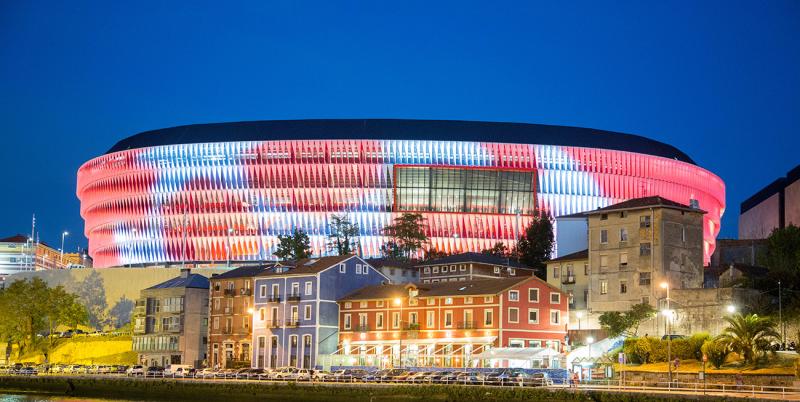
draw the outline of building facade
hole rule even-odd
[[[470,252],[452,255],[427,261],[417,265],[420,275],[420,283],[452,282],[485,279],[492,279],[521,276],[531,276],[535,273],[531,268],[519,263],[514,259],[479,253]]]
[[[658,308],[665,308],[666,291],[659,286],[666,282],[671,289],[703,288],[703,251],[702,228],[704,211],[657,197],[648,197],[627,201],[587,213],[589,221],[589,265],[591,272],[589,290],[589,308],[595,313],[610,311],[627,311],[633,304],[648,303]]]
[[[266,270],[264,266],[245,266],[218,275],[214,275],[210,278],[209,329],[208,354],[210,367],[231,368],[250,367],[252,351],[253,295],[254,277]]]
[[[547,347],[561,353],[569,319],[565,294],[535,277],[534,276],[458,282],[372,286],[361,289],[339,300],[339,328],[341,340],[338,351],[338,364],[389,367],[472,367],[483,365],[474,356],[492,349],[505,347],[532,348]],[[549,360],[538,364],[551,367],[553,362]]]
[[[133,351],[137,352],[139,362],[147,366],[165,367],[170,364],[188,364],[200,368],[206,360],[208,325],[209,280],[200,274],[193,274],[186,268],[179,276],[141,291],[140,298],[136,301],[133,314]]]
[[[253,344],[254,348],[252,366],[260,368],[274,368],[288,366],[313,369],[318,363],[317,355],[334,353],[338,343],[338,307],[336,300],[362,287],[387,282],[389,280],[359,257],[350,255],[298,260],[293,267],[281,266],[267,270],[255,277],[254,290]]]
[[[588,249],[580,251],[553,259],[547,262],[547,282],[552,286],[559,289],[566,294],[571,317],[570,330],[588,329],[589,309],[588,301],[591,272]]]
[[[44,243],[34,241],[30,237],[19,234],[17,235],[0,239],[0,277],[5,277],[16,273],[67,268],[71,260],[67,258],[71,255],[65,253],[63,259],[60,251]]]
[[[398,284],[407,283],[415,283],[419,281],[419,272],[418,268],[414,266],[413,262],[382,258],[366,259],[369,264],[388,278],[390,283]]]
[[[790,225],[800,226],[800,164],[787,173],[785,177],[779,178],[754,194],[740,205],[738,239],[766,239],[774,229],[783,228]]]
[[[265,121],[194,125],[144,132],[120,141],[105,154],[83,164],[77,174],[77,190],[90,253],[97,268],[135,264],[215,263],[271,260],[280,236],[299,228],[309,234],[314,255],[326,255],[330,215],[345,213],[358,225],[359,255],[377,258],[387,239],[381,230],[404,212],[420,212],[427,221],[427,234],[434,249],[444,253],[477,252],[501,242],[511,247],[538,210],[559,216],[602,207],[633,198],[658,195],[683,204],[695,198],[706,212],[703,227],[706,258],[712,253],[725,203],[724,183],[716,175],[696,165],[686,154],[668,145],[637,136],[592,129],[528,124],[482,122],[360,119],[338,120]]]

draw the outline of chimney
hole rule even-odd
[[[189,268],[182,268],[180,271],[180,277],[183,278],[188,278],[191,272],[191,269]]]
[[[689,206],[694,209],[699,209],[699,202],[697,199],[691,198],[690,198],[689,202]]]

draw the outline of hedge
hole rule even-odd
[[[641,338],[628,338],[624,341],[623,350],[631,363],[640,364],[662,362],[668,361],[668,340],[650,337],[643,337]],[[706,333],[699,333],[687,338],[672,340],[671,351],[671,355],[672,359],[691,360],[689,359],[699,360],[703,358],[702,345],[711,337]]]

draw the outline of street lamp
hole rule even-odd
[[[669,383],[669,387],[671,387],[672,379],[672,370],[671,347],[671,342],[672,338],[671,333],[671,323],[672,313],[670,309],[670,288],[669,283],[665,281],[660,284],[660,288],[666,289],[666,295],[667,307],[665,317],[667,321],[667,329],[668,351],[668,357],[667,361],[668,363]]]
[[[592,379],[592,368],[593,364],[592,359],[592,345],[594,342],[594,338],[591,336],[585,338],[589,348],[589,364],[590,362],[588,377],[589,381],[593,380]]]
[[[64,241],[66,236],[70,234],[66,231],[65,230],[62,234],[61,243],[60,263],[60,264],[63,268],[64,245]]]
[[[731,304],[726,306],[726,311],[730,314],[732,314],[736,312],[736,306],[735,306]]]
[[[403,307],[403,303],[402,298],[398,297],[394,299],[394,305],[400,307],[400,317],[398,323],[400,327],[399,342],[399,355],[398,353],[400,369],[403,367],[402,352],[402,344],[403,330],[402,325]]]
[[[582,330],[581,329],[581,318],[583,317],[583,313],[581,312],[576,312],[576,317],[578,320],[578,331]]]

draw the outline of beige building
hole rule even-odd
[[[204,276],[192,273],[187,269],[183,269],[179,276],[143,290],[135,305],[133,315],[133,351],[137,352],[139,362],[145,365],[164,367],[170,364],[189,364],[199,368],[206,358],[208,319],[209,280]]]
[[[659,285],[666,281],[671,289],[703,288],[703,217],[704,211],[658,197],[644,197],[623,202],[587,213],[589,224],[589,266],[592,271],[588,295],[588,304],[592,313],[600,313],[608,311],[626,311],[633,305],[644,302],[660,309],[665,307],[666,291]]]
[[[547,262],[547,282],[552,286],[558,288],[568,295],[568,304],[570,312],[569,330],[583,330],[598,327],[596,320],[590,323],[588,311],[588,301],[591,270],[589,264],[589,251],[586,249],[553,259]]]

